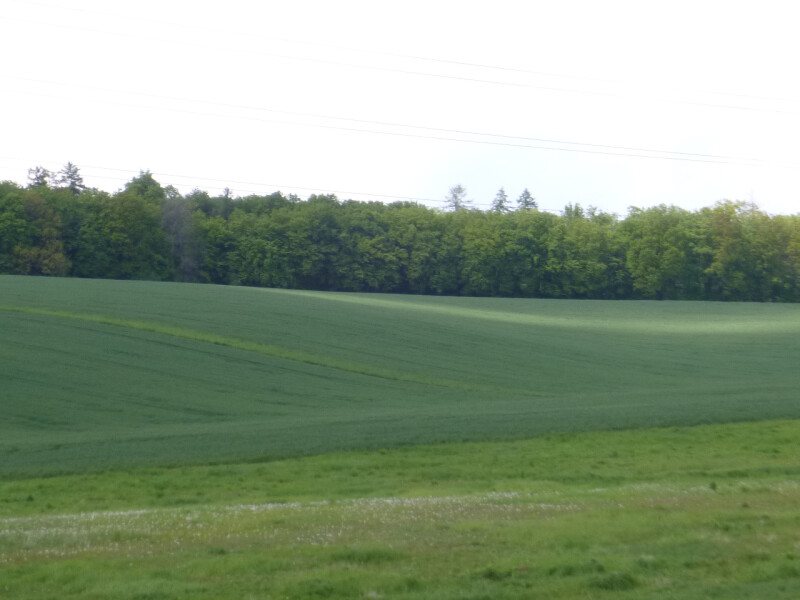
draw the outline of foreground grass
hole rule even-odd
[[[0,598],[448,598],[605,598],[618,596],[672,598],[794,598],[800,581],[800,421],[762,423],[550,436],[526,441],[410,447],[381,452],[356,452],[266,463],[142,470],[3,482],[0,490]]]

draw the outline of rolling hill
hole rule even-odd
[[[546,433],[800,417],[797,391],[800,387],[800,309],[797,305],[455,298],[311,292],[187,284],[0,276],[0,476],[18,476],[129,467],[252,460],[421,443],[533,436]]]

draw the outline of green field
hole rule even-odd
[[[738,424],[545,436],[526,441],[410,446],[389,451],[362,451],[248,464],[151,469],[12,480],[0,488],[0,598],[128,600],[279,598],[519,599],[532,598],[708,598],[795,599],[800,585],[800,421]]]
[[[548,433],[799,417],[800,309],[797,305],[479,299],[320,293],[178,284],[11,277],[0,277],[0,400],[5,415],[0,424],[0,475],[44,474],[124,467],[264,459],[360,448],[387,448],[403,444],[523,437]]]
[[[0,277],[0,598],[76,598],[150,600],[173,598],[709,598],[795,598],[800,585],[800,359],[800,309],[797,305],[484,299],[324,293],[143,282]]]

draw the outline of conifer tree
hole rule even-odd
[[[70,162],[68,162],[57,175],[56,183],[59,187],[69,189],[76,196],[82,191],[86,189],[81,175],[80,174],[78,167]]]
[[[510,211],[508,204],[508,197],[503,187],[501,187],[498,191],[493,201],[492,200],[491,210],[492,212],[501,213],[506,213]]]
[[[525,188],[522,193],[517,200],[517,204],[518,210],[532,210],[537,208],[537,204],[534,197],[531,194],[527,188]]]
[[[445,198],[445,205],[449,210],[453,211],[466,210],[472,201],[466,199],[466,190],[462,185],[458,184],[450,189],[447,196]]]

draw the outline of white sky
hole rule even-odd
[[[186,193],[196,186],[216,194],[227,185],[236,193],[336,193],[341,198],[388,200],[410,198],[438,207],[451,185],[462,184],[477,207],[487,207],[501,185],[513,200],[527,186],[543,208],[557,211],[570,201],[625,215],[628,207],[667,203],[694,210],[722,199],[754,200],[767,213],[800,213],[800,40],[796,26],[800,9],[794,2],[736,1],[436,1],[197,1],[3,0],[0,10],[0,133],[0,178],[25,183],[29,166],[41,165],[56,171],[68,160],[78,165],[88,185],[114,192],[142,168]]]

